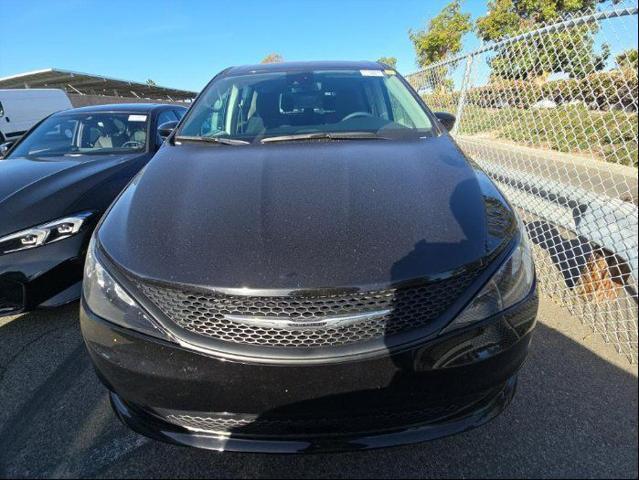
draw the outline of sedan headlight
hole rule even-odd
[[[92,212],[85,212],[17,232],[13,234],[0,238],[0,255],[21,251],[38,247],[65,239],[78,233],[85,222],[92,214]]]
[[[515,305],[527,297],[533,287],[534,281],[534,265],[529,242],[526,235],[526,229],[520,221],[520,242],[511,255],[470,303],[444,331],[447,332],[490,317]]]
[[[96,252],[95,235],[91,240],[87,253],[83,286],[84,299],[89,310],[98,316],[117,325],[169,341],[173,341],[171,335],[152,319],[117,282],[106,270],[99,261]]]

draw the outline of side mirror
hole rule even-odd
[[[158,127],[158,133],[162,140],[166,139],[173,131],[175,129],[179,122],[177,121],[170,121],[162,124]]]
[[[445,112],[435,112],[434,114],[446,130],[450,131],[454,128],[456,121],[455,115]]]
[[[11,141],[0,144],[0,158],[4,158],[10,149],[14,144],[16,142],[12,141]]]

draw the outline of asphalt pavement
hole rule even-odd
[[[637,370],[565,311],[543,299],[540,320],[529,359],[522,371],[517,394],[509,409],[489,424],[464,434],[419,445],[374,451],[323,455],[289,456],[219,453],[174,446],[147,439],[132,432],[120,423],[111,410],[106,392],[95,376],[80,335],[76,304],[58,310],[32,313],[0,320],[0,477],[205,477],[216,478],[239,477],[284,478],[326,477],[336,478],[373,477],[637,477]]]

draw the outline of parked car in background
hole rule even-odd
[[[94,106],[68,110],[50,116],[43,120],[9,149],[7,157],[0,161],[0,315],[14,314],[40,307],[54,307],[79,299],[85,252],[93,227],[112,201],[156,152],[163,140],[157,131],[160,124],[175,121],[183,115],[186,108],[174,105],[144,104],[119,104]]]
[[[72,104],[64,91],[57,89],[0,89],[0,144],[9,141],[15,141],[39,121],[53,113],[72,108]]]
[[[158,439],[208,449],[271,452],[310,452],[373,448],[421,441],[466,430],[492,419],[508,405],[515,389],[517,374],[527,355],[537,311],[534,265],[524,229],[515,212],[489,178],[465,157],[447,132],[455,124],[453,115],[430,112],[406,81],[388,66],[367,62],[314,62],[247,66],[228,69],[214,78],[142,173],[120,194],[95,231],[87,257],[81,311],[82,331],[91,356],[119,417],[134,430]]]

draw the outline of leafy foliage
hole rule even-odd
[[[607,45],[602,46],[601,52],[595,52],[595,36],[598,30],[598,26],[594,23],[570,28],[558,33],[546,33],[542,42],[523,41],[503,46],[491,61],[493,77],[515,79],[532,79],[546,76],[552,73],[566,73],[572,77],[580,78],[603,69],[610,53]],[[476,21],[478,35],[485,41],[498,41],[506,37],[532,29],[548,22],[558,21],[567,15],[590,11],[595,7],[599,0],[491,0],[489,4],[489,13]]]
[[[490,62],[494,77],[513,79],[533,79],[547,76],[552,73],[565,73],[574,78],[582,78],[594,72],[602,70],[610,54],[608,45],[603,45],[600,53],[595,52],[594,46],[597,27],[593,25],[583,25],[578,27],[574,27],[561,32],[543,34],[543,41],[535,42],[524,40],[501,47],[496,55]]]
[[[593,9],[598,0],[491,0],[488,5],[488,14],[478,19],[476,25],[479,36],[485,41],[495,41],[522,31],[531,29],[540,24],[554,21],[565,15]]]
[[[285,60],[281,54],[273,52],[264,57],[260,63],[265,64],[277,63],[281,63]]]
[[[541,84],[520,80],[500,80],[481,86],[468,89],[466,96],[466,104],[489,108],[503,108],[512,107],[522,109],[529,109],[539,102],[549,99],[558,105],[585,105],[591,110],[622,110],[635,113],[639,95],[639,84],[636,70],[630,72],[619,69],[608,72],[596,72],[582,79],[571,79],[551,81]],[[449,110],[455,108],[460,99],[460,92],[437,92],[431,95],[425,95],[429,103],[445,104]]]
[[[422,67],[444,60],[461,51],[462,47],[462,39],[465,34],[473,29],[469,14],[462,13],[460,0],[454,0],[429,22],[426,30],[416,31],[409,30],[409,36],[414,45],[417,56],[417,64]]]
[[[637,114],[636,107],[639,94],[639,86],[636,69],[632,70],[621,68],[607,72],[596,72],[582,79],[572,79],[552,81],[542,84],[521,80],[500,80],[480,87],[470,88],[466,94],[466,106],[459,133],[463,135],[480,135],[484,137],[505,139],[534,147],[547,148],[561,152],[589,154],[606,161],[637,167]],[[454,111],[459,101],[460,93],[436,91],[423,97],[433,110]],[[534,108],[542,100],[551,100],[558,105],[554,108]]]
[[[397,58],[395,57],[381,57],[377,60],[380,64],[381,63],[385,64],[395,69],[397,65]]]
[[[638,67],[638,49],[631,49],[623,52],[616,57],[616,61],[617,65],[621,68],[628,68],[636,71]]]

